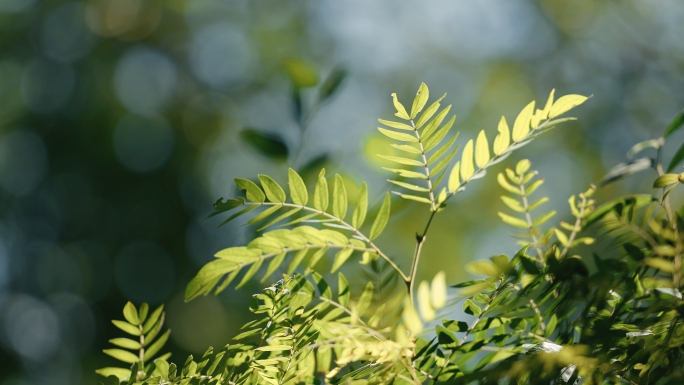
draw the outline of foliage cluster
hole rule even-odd
[[[668,137],[682,126],[684,114],[679,114],[660,138],[635,145],[629,156],[654,147],[657,156],[619,165],[604,178],[603,184],[648,169],[655,169],[657,194],[628,195],[599,205],[592,199],[596,186],[589,186],[568,199],[572,220],[551,225],[555,211],[538,213],[548,197],[532,198],[544,185],[526,159],[497,175],[507,210],[498,214],[503,222],[518,230],[521,248],[514,256],[499,255],[467,265],[468,270],[485,278],[457,284],[448,289],[443,271],[429,281],[416,282],[422,251],[434,216],[447,208],[447,203],[472,181],[485,176],[488,169],[554,126],[574,118],[560,117],[588,99],[582,95],[568,95],[555,99],[553,90],[541,109],[532,102],[520,111],[511,128],[503,116],[491,146],[485,130],[464,145],[458,162],[451,163],[459,150],[458,133],[451,133],[455,117],[448,118],[451,106],[441,107],[443,96],[428,105],[429,89],[422,83],[409,110],[392,94],[397,120],[379,119],[379,132],[397,142],[391,145],[405,156],[384,158],[397,166],[387,169],[399,191],[385,195],[378,207],[372,207],[366,183],[361,186],[356,204],[350,209],[343,179],[337,174],[330,181],[321,169],[312,192],[298,172],[288,169],[288,192],[268,175],[259,175],[256,181],[239,178],[234,181],[244,196],[216,202],[212,216],[234,211],[222,224],[248,214],[261,231],[278,226],[255,237],[247,246],[220,250],[186,287],[186,299],[222,291],[238,278],[237,289],[263,270],[262,281],[278,280],[253,297],[250,309],[257,318],[243,326],[244,331],[217,352],[210,348],[197,360],[191,356],[180,366],[164,355],[155,358],[169,334],[162,334],[163,308],[148,315],[148,306],[125,305],[124,320],[113,323],[131,337],[110,340],[117,347],[104,352],[132,367],[99,369],[107,384],[372,384],[501,383],[612,384],[679,383],[684,377],[684,303],[681,296],[682,210],[671,207],[670,195],[682,182],[684,174],[665,173],[660,152]],[[430,214],[427,223],[418,232],[408,272],[374,243],[390,220],[393,199],[404,199],[423,204]],[[362,292],[356,294],[339,269],[357,256],[370,278]],[[669,173],[684,159],[684,145],[667,167]],[[333,258],[331,272],[323,271],[321,261],[330,254]],[[278,271],[281,280],[269,278]],[[393,284],[403,281],[406,289]]]

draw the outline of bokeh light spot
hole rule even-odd
[[[44,361],[52,357],[59,347],[60,339],[59,324],[54,312],[45,303],[26,295],[17,295],[9,300],[2,312],[5,336],[12,348],[23,357],[35,361]]]
[[[247,80],[250,71],[254,64],[254,53],[250,42],[243,32],[228,23],[218,23],[202,28],[194,37],[190,51],[190,60],[191,70],[200,80],[213,87],[220,88],[235,85],[238,81],[242,82]]]
[[[41,34],[43,49],[47,56],[59,61],[70,62],[81,58],[87,55],[93,47],[95,42],[95,37],[88,28],[85,22],[85,7],[82,3],[70,2],[62,5],[53,10],[44,21]]]
[[[63,108],[69,101],[72,97],[75,85],[75,74],[73,69],[68,65],[63,64],[51,61],[38,59],[30,63],[26,68],[22,77],[21,90],[22,97],[27,106],[33,111],[40,114],[54,113]]]
[[[126,52],[117,65],[114,80],[116,91],[120,101],[129,110],[140,115],[152,115],[167,104],[172,96],[176,86],[177,78],[177,72],[176,65],[166,56],[158,51],[143,47],[135,47]]]
[[[166,122],[160,118],[151,119],[129,115],[120,120],[115,129],[113,137],[113,141],[115,152],[121,164],[131,171],[143,173],[152,171],[164,165],[172,153],[174,145],[174,138],[172,130]]]
[[[41,182],[45,176],[48,166],[47,152],[41,138],[32,131],[22,130],[16,130],[0,137],[0,183],[4,189],[13,195],[18,196],[26,195],[34,190]]]

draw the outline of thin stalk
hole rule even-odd
[[[579,209],[579,214],[576,219],[573,229],[568,239],[567,245],[564,248],[560,255],[560,259],[566,256],[569,250],[577,235],[581,229],[581,222],[584,215],[585,210],[587,202],[586,194],[580,194],[580,198],[582,199]]]
[[[545,265],[543,254],[541,249],[540,244],[534,229],[533,223],[529,209],[529,206],[525,189],[525,186],[522,182],[522,176],[520,176],[521,180],[519,185],[522,198],[523,206],[527,222],[531,237],[533,241],[533,244],[538,254],[539,260],[542,265]]]
[[[430,203],[432,212],[436,212],[436,207],[434,195],[432,182],[430,178],[431,177],[426,155],[422,141],[421,137],[414,123],[413,119],[411,119],[410,122],[416,136],[421,154],[424,170],[425,172]]]

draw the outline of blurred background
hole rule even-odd
[[[344,175],[352,201],[359,184],[368,179],[372,205],[390,188],[377,153],[389,154],[388,142],[376,132],[377,118],[392,118],[391,92],[409,106],[421,80],[427,83],[433,97],[446,92],[463,143],[485,128],[493,139],[501,114],[510,122],[531,99],[543,103],[553,87],[558,95],[574,93],[594,96],[572,114],[580,119],[546,134],[474,183],[438,217],[425,250],[420,277],[428,278],[444,268],[451,284],[468,277],[462,266],[468,261],[516,251],[511,229],[500,222],[495,212],[504,209],[494,174],[526,156],[546,179],[543,194],[555,197],[547,206],[558,210],[557,220],[568,219],[567,197],[597,182],[638,141],[659,137],[670,120],[684,105],[684,5],[678,0],[538,0],[433,1],[426,5],[404,1],[90,0],[86,1],[0,0],[0,385],[96,384],[95,368],[116,364],[101,352],[109,339],[121,335],[108,320],[120,318],[124,302],[166,304],[172,359],[184,361],[184,355],[223,345],[251,315],[247,310],[250,295],[265,285],[252,281],[245,289],[183,303],[184,284],[220,249],[247,243],[256,230],[238,221],[217,229],[222,217],[203,222],[216,199],[238,194],[231,179],[265,173],[284,183],[289,165],[311,178],[321,168]],[[415,233],[427,214],[426,206],[396,201],[391,226],[378,243],[407,270]],[[623,192],[650,191],[649,184],[628,179],[599,191],[598,200]],[[670,142],[664,153],[671,155],[678,146]]]

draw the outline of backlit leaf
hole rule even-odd
[[[306,186],[303,180],[300,175],[291,168],[288,168],[288,182],[290,193],[291,198],[294,203],[300,205],[306,205],[308,201],[308,194]]]
[[[392,93],[391,95],[393,99],[393,104],[397,111],[395,114],[396,116],[406,120],[410,120],[411,119],[404,107],[398,100],[396,93]]]
[[[351,223],[354,228],[360,228],[364,223],[368,207],[368,195],[367,186],[365,182],[363,182],[359,191],[355,208],[353,214]]]
[[[377,215],[371,228],[370,235],[369,237],[371,240],[376,238],[381,234],[385,227],[389,219],[390,213],[391,199],[389,193],[387,193],[384,199],[381,207]]]
[[[418,113],[423,109],[429,97],[429,92],[428,88],[425,83],[421,83],[413,102],[411,112],[411,116],[410,114],[411,119],[415,118]]]
[[[500,155],[504,153],[508,147],[510,143],[510,131],[507,123],[503,115],[498,126],[498,134],[495,139],[493,146],[493,151],[496,156]]]
[[[518,142],[522,140],[528,133],[530,129],[530,123],[533,113],[534,113],[535,101],[532,101],[522,110],[515,120],[512,132],[512,139],[514,142]]]
[[[473,141],[472,139],[468,141],[463,150],[461,161],[461,177],[464,181],[469,180],[469,178],[473,176],[475,170],[473,162]]]
[[[549,118],[553,119],[554,118],[561,115],[586,101],[587,97],[581,95],[573,94],[565,95],[559,98],[553,105],[549,113]]]
[[[436,274],[431,283],[430,291],[431,295],[431,299],[433,307],[437,309],[442,309],[446,306],[447,298],[447,294],[446,275],[444,271],[441,271]]]
[[[384,135],[390,138],[401,141],[406,142],[418,142],[418,139],[413,135],[402,133],[397,132],[379,127],[378,126],[378,130]]]
[[[490,159],[489,146],[487,138],[483,129],[478,135],[475,147],[475,162],[479,168],[483,168],[487,163]]]
[[[136,307],[129,300],[124,307],[123,312],[124,318],[131,324],[136,325],[140,322],[138,317],[138,313]]]
[[[423,281],[419,284],[417,293],[418,297],[418,304],[420,312],[427,321],[431,321],[435,318],[436,314],[431,304],[430,291],[429,285],[427,281]]]
[[[106,349],[102,351],[108,355],[118,360],[123,362],[132,364],[138,361],[138,356],[128,351],[120,349]]]
[[[285,193],[281,186],[270,177],[259,173],[258,177],[261,183],[267,197],[269,201],[276,203],[281,203],[285,201],[286,197]]]
[[[333,188],[333,193],[332,212],[335,217],[342,219],[345,217],[347,210],[347,195],[346,191],[342,177],[338,174],[336,174],[334,179]]]
[[[253,202],[264,202],[266,196],[264,194],[260,187],[253,182],[247,179],[239,178],[235,178],[234,180],[239,189],[246,191],[246,195],[247,199]]]
[[[325,178],[325,169],[322,169],[319,174],[316,186],[315,185],[313,206],[317,209],[322,211],[326,211],[328,206],[329,198],[329,194],[327,182]]]
[[[379,119],[378,120],[379,122],[387,126],[398,129],[410,131],[413,131],[414,129],[412,126],[402,123],[387,120]]]
[[[332,268],[331,269],[331,273],[333,273],[339,269],[349,258],[352,254],[354,250],[350,248],[346,248],[341,250],[335,255],[333,262]]]
[[[460,161],[455,164],[450,173],[448,181],[448,188],[449,192],[454,192],[460,185]]]

